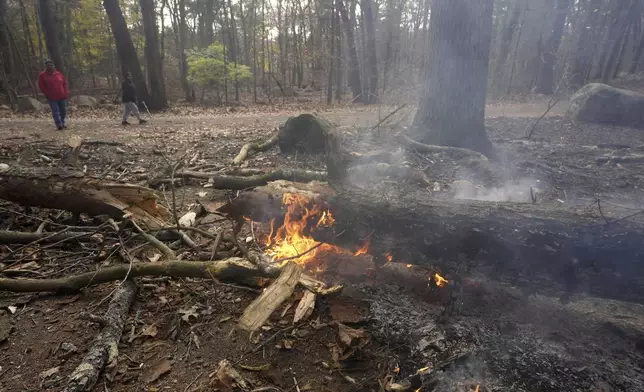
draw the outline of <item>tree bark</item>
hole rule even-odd
[[[349,54],[349,82],[353,97],[354,100],[362,95],[362,87],[360,73],[360,68],[356,46],[354,31],[354,26],[352,20],[349,16],[343,0],[337,0],[337,4],[343,23]]]
[[[150,110],[160,110],[167,107],[167,102],[163,72],[163,64],[159,50],[159,43],[157,30],[155,5],[153,0],[140,0],[140,4],[145,38],[145,56],[147,67],[148,82],[150,89],[150,100],[146,103]]]
[[[179,18],[178,22],[179,38],[179,69],[181,85],[186,101],[191,102],[194,100],[187,78],[188,72],[187,57],[185,52],[187,48],[188,34],[188,30],[186,18],[185,0],[176,0],[178,3],[178,10]]]
[[[149,94],[145,80],[136,51],[118,0],[103,0],[103,4],[109,19],[116,46],[118,55],[121,65],[123,74],[131,72],[137,91],[137,97],[140,103],[141,101],[149,102]]]
[[[567,16],[570,6],[571,0],[557,0],[556,7],[556,13],[553,24],[545,44],[539,75],[537,81],[535,92],[541,94],[550,95],[554,93],[554,85],[555,67],[557,58],[557,54],[561,42]]]
[[[429,52],[433,54],[429,61],[429,69],[424,95],[414,120],[414,135],[417,140],[426,144],[432,144],[466,148],[478,151],[488,156],[494,156],[492,145],[487,136],[484,124],[489,52],[491,43],[493,0],[435,0],[431,15]]]
[[[58,29],[62,29],[62,26],[57,26],[54,10],[51,0],[39,0],[39,11],[42,28],[45,38],[48,55],[54,62],[59,69],[64,70],[65,68],[65,63],[63,57],[61,48],[58,37]]]

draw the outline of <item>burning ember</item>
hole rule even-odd
[[[391,262],[393,261],[393,257],[390,253],[386,253],[388,254],[385,254],[385,256],[387,260],[387,262]]]
[[[435,273],[433,277],[434,280],[436,285],[439,287],[443,287],[449,283],[450,282],[437,273]]]
[[[287,209],[283,225],[276,230],[274,219],[270,224],[270,232],[265,244],[267,248],[265,253],[272,257],[273,261],[280,262],[292,259],[298,264],[303,265],[310,263],[323,253],[352,254],[348,251],[334,245],[318,242],[312,236],[310,230],[321,227],[330,227],[334,224],[335,220],[330,211],[324,210],[320,204],[312,203],[308,197],[300,194],[287,193],[283,195],[282,203]],[[371,239],[367,239],[361,248],[355,252],[354,256],[367,254]]]

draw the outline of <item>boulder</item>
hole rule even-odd
[[[18,98],[17,111],[21,113],[27,112],[40,111],[44,110],[45,106],[39,101],[31,97],[24,96]]]
[[[570,100],[570,104],[566,114],[571,118],[576,121],[644,128],[644,95],[629,90],[621,89],[598,83],[592,83],[583,87],[574,94]]]
[[[98,105],[98,101],[96,98],[89,96],[84,95],[80,95],[72,98],[72,102],[75,106],[82,107],[97,107]]]

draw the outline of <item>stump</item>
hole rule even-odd
[[[279,143],[280,151],[284,154],[300,153],[315,154],[320,154],[326,152],[326,136],[332,128],[328,122],[321,118],[311,114],[306,113],[298,116],[289,118],[284,125],[281,126],[279,132]]]

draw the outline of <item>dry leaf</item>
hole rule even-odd
[[[59,367],[55,367],[44,371],[39,374],[40,378],[45,379],[59,372]]]
[[[212,383],[214,387],[217,390],[221,392],[233,392],[235,386],[239,386],[242,389],[247,389],[248,385],[244,379],[232,366],[228,360],[221,360],[218,369],[214,374],[214,379]]]
[[[157,380],[166,373],[170,372],[172,368],[173,362],[167,359],[163,359],[154,365],[147,373],[144,377],[144,382],[149,383],[155,382]]]
[[[276,348],[281,349],[287,350],[291,350],[293,346],[293,342],[292,340],[282,339],[276,346]]]
[[[17,310],[17,307],[15,306],[9,306],[7,307],[11,314],[15,314]]]
[[[179,219],[179,225],[182,226],[187,227],[193,227],[196,221],[196,212],[188,212]]]
[[[150,325],[149,325],[142,328],[141,333],[142,336],[156,337],[158,333],[158,329],[156,325],[154,324]]]
[[[182,320],[186,322],[191,322],[190,318],[192,317],[196,320],[197,319],[199,315],[198,314],[195,306],[192,307],[187,309],[181,309],[177,312],[182,315],[181,316]]]
[[[350,347],[355,339],[361,339],[365,337],[365,333],[364,329],[355,329],[348,327],[344,324],[338,323],[338,336],[340,340],[346,347]]]

